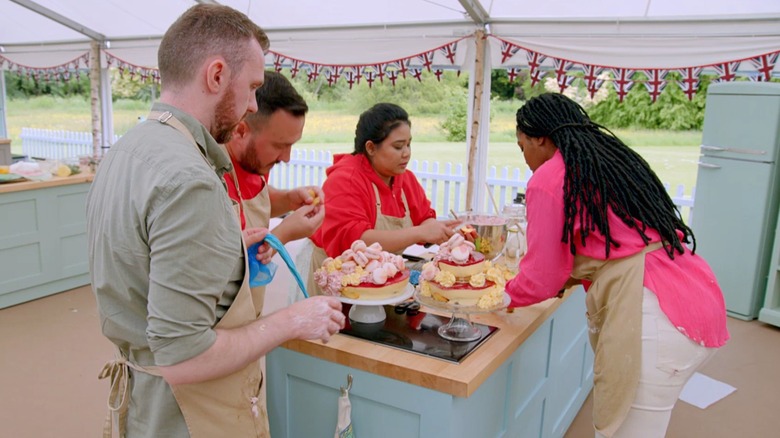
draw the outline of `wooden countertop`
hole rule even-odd
[[[12,182],[0,184],[0,194],[22,191],[39,189],[58,186],[91,182],[93,180],[94,174],[90,173],[81,173],[65,177],[53,177],[49,180],[43,181],[34,181]]]
[[[336,334],[329,342],[293,340],[283,344],[285,348],[325,360],[464,398],[468,397],[515,352],[520,345],[558,308],[564,299],[568,299],[574,288],[567,291],[563,299],[553,298],[532,306],[516,309],[511,313],[504,311],[488,314],[472,315],[471,319],[475,322],[499,327],[497,332],[459,364],[387,347],[367,341],[344,335]],[[424,307],[423,312],[440,313]]]

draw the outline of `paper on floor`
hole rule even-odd
[[[679,399],[695,406],[701,409],[704,409],[735,391],[735,387],[711,378],[697,372],[691,378],[684,387],[679,397]]]

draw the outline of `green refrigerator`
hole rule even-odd
[[[763,302],[768,276],[780,201],[780,174],[777,167],[780,144],[780,83],[748,82],[730,82],[710,84],[706,101],[701,152],[699,159],[692,226],[697,240],[697,252],[708,261],[717,277],[724,294],[727,311],[730,316],[746,320],[755,319]]]

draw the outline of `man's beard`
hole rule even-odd
[[[260,175],[266,175],[263,171],[264,165],[261,161],[256,152],[254,140],[250,138],[250,146],[246,147],[242,155],[239,160],[239,163],[242,169],[250,173]]]
[[[235,94],[231,87],[229,88],[223,97],[218,103],[216,107],[215,122],[212,134],[217,143],[223,144],[230,140],[234,129],[237,126],[241,119],[235,120],[232,117],[235,102]]]

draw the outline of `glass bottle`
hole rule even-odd
[[[524,200],[526,196],[522,193],[518,193],[511,204],[505,205],[502,214],[507,220],[507,237],[506,242],[502,251],[503,261],[508,270],[516,274],[519,268],[519,261],[525,253],[527,247],[525,237],[526,220]]]
[[[509,271],[516,274],[519,268],[519,263],[526,251],[526,245],[525,236],[520,224],[518,223],[507,226],[507,239],[503,251],[503,262]]]

